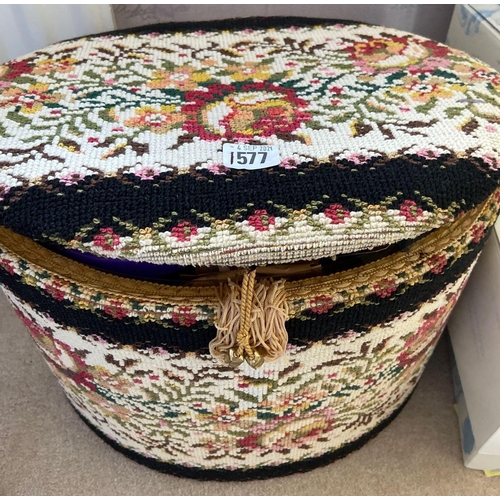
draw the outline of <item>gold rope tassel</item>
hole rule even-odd
[[[253,305],[256,269],[244,275],[241,291],[240,324],[236,339],[236,344],[235,357],[240,358],[243,354],[245,358],[252,357],[255,351],[250,346],[250,328],[252,316],[252,307]]]
[[[288,317],[288,303],[285,288],[285,280],[275,281],[277,282],[265,283],[259,283],[255,288],[255,304],[250,331],[251,339],[250,341],[251,345],[256,346],[256,350],[260,355],[264,354],[265,361],[274,361],[279,359],[285,355],[286,348],[288,341],[288,334],[286,330],[285,323]]]
[[[229,281],[229,291],[226,286],[218,291],[219,305],[216,315],[216,321],[217,333],[216,338],[211,341],[209,346],[211,355],[235,368],[245,361],[255,368],[260,367],[264,361],[275,361],[285,354],[288,338],[285,323],[288,317],[288,305],[285,289],[285,280],[273,282],[255,282],[256,271],[254,270],[245,274],[241,287]]]
[[[218,300],[218,306],[215,313],[215,325],[217,329],[217,335],[209,344],[209,349],[212,356],[225,363],[229,361],[228,357],[230,351],[233,352],[236,342],[236,337],[240,327],[240,298],[241,288],[229,280],[228,286],[230,291],[223,284],[219,288],[217,296]]]

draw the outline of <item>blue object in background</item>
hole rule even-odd
[[[469,455],[473,451],[475,442],[470,419],[471,418],[467,417],[462,424],[463,448],[464,452]]]
[[[479,13],[471,14],[464,5],[460,5],[460,24],[464,31],[467,36],[470,36],[479,33],[479,25],[485,20],[492,16],[498,10],[498,6],[492,6],[492,10],[482,9]]]

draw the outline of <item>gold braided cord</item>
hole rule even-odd
[[[285,324],[289,317],[289,312],[287,294],[285,287],[285,280],[278,281],[259,283],[255,286],[255,307],[254,307],[250,332],[251,337],[250,342],[256,349],[261,348],[265,354],[265,361],[273,361],[281,358],[285,353],[288,340],[288,335]]]
[[[228,353],[235,348],[237,335],[240,330],[240,323],[241,319],[240,312],[240,287],[233,282],[229,282],[227,286],[220,286],[217,292],[217,303],[215,311],[215,324],[217,331],[216,337],[209,343],[209,350],[212,356],[224,363],[228,361]]]
[[[252,310],[252,306],[254,299],[254,293],[256,270],[245,273],[241,289],[240,327],[236,337],[236,343],[237,347],[235,351],[235,356],[238,357],[245,353],[250,357],[254,357],[254,352],[249,343],[250,341],[250,330]]]

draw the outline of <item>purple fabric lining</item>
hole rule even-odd
[[[100,270],[121,276],[138,279],[159,280],[174,273],[183,268],[184,266],[164,264],[155,264],[144,262],[135,262],[118,259],[114,259],[99,257],[89,253],[84,253],[77,250],[72,250],[59,248],[53,249],[58,253],[81,263]]]

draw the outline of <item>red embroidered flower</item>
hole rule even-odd
[[[419,327],[417,331],[407,339],[403,347],[403,351],[398,355],[399,366],[404,367],[414,364],[426,356],[432,346],[436,344],[440,337],[446,319],[456,300],[457,296],[455,295],[451,302],[445,306],[425,315],[423,324]]]
[[[318,314],[322,314],[326,313],[333,308],[333,298],[322,295],[314,298],[311,302],[311,309],[314,313]]]
[[[426,40],[424,41],[419,41],[419,44],[429,50],[430,54],[434,57],[446,57],[452,51],[446,46],[431,40]]]
[[[428,263],[431,268],[430,267],[430,272],[434,274],[440,274],[447,263],[447,259],[446,256],[442,255],[438,255],[430,259]]]
[[[25,61],[15,61],[8,64],[8,71],[4,76],[3,74],[3,79],[9,80],[13,80],[23,75],[27,75],[33,71],[33,66]]]
[[[7,259],[2,259],[0,262],[0,266],[6,270],[9,274],[14,275],[14,267],[11,265],[12,263],[13,262]]]
[[[59,287],[63,286],[60,283],[54,282],[53,285],[45,285],[45,289],[55,300],[60,301],[64,300],[65,296],[65,295],[64,291]]]
[[[324,210],[325,216],[329,218],[333,224],[341,224],[345,223],[345,219],[350,218],[350,212],[342,207],[342,205],[338,204],[333,204]]]
[[[120,301],[116,301],[110,300],[110,301],[109,305],[104,306],[104,310],[108,315],[112,316],[112,317],[120,320],[127,316],[127,311],[121,306],[123,305]]]
[[[50,333],[49,335],[37,324],[31,319],[27,317],[16,307],[14,307],[14,311],[28,329],[34,339],[38,339],[46,337],[50,337]]]
[[[253,449],[257,449],[261,447],[259,444],[259,438],[262,437],[258,434],[248,434],[248,435],[244,437],[237,440],[237,443],[238,447],[244,448],[252,450]]]
[[[500,75],[497,73],[493,75],[494,76],[490,79],[490,83],[493,88],[500,88]]]
[[[251,138],[255,136],[266,137],[276,135],[280,138],[287,139],[290,134],[299,128],[301,123],[309,121],[312,116],[303,109],[309,105],[306,101],[297,97],[295,91],[291,89],[274,85],[268,82],[258,82],[236,85],[217,84],[208,86],[205,90],[186,91],[185,99],[191,103],[182,107],[181,112],[187,117],[183,127],[186,131],[199,137],[204,140],[218,140],[224,137],[228,140]]]
[[[421,208],[417,206],[416,202],[412,200],[405,200],[400,206],[400,215],[404,216],[407,221],[411,222],[415,222],[419,219],[416,218],[423,216],[423,212]]]
[[[248,220],[249,224],[253,227],[258,231],[268,231],[270,226],[275,224],[275,217],[268,215],[267,210],[255,210],[254,215],[250,216]]]
[[[190,222],[186,221],[179,224],[172,229],[171,234],[174,237],[179,241],[183,242],[186,241],[190,241],[191,237],[197,235],[198,231],[197,227],[191,224]]]
[[[85,371],[78,371],[80,372],[72,373],[68,374],[75,383],[79,385],[83,386],[90,390],[90,391],[94,392],[98,389],[93,382],[94,378],[93,375]]]
[[[481,224],[475,224],[472,228],[472,234],[473,238],[472,239],[474,243],[479,243],[483,238],[485,234],[485,226]]]
[[[375,284],[374,287],[376,295],[382,298],[386,298],[390,296],[394,292],[398,289],[394,280],[384,279],[379,283]]]
[[[120,236],[113,232],[112,228],[100,228],[100,234],[94,236],[93,241],[95,245],[100,247],[104,250],[109,251],[113,251],[120,243]]]
[[[189,306],[180,306],[172,315],[172,321],[180,325],[180,326],[184,326],[188,327],[196,323],[197,319],[196,320],[196,315]]]
[[[401,55],[408,46],[408,39],[400,37],[394,36],[393,37],[381,38],[373,38],[367,41],[363,41],[357,42],[347,49],[351,54],[351,58],[365,61],[373,63],[385,60],[396,55]]]

